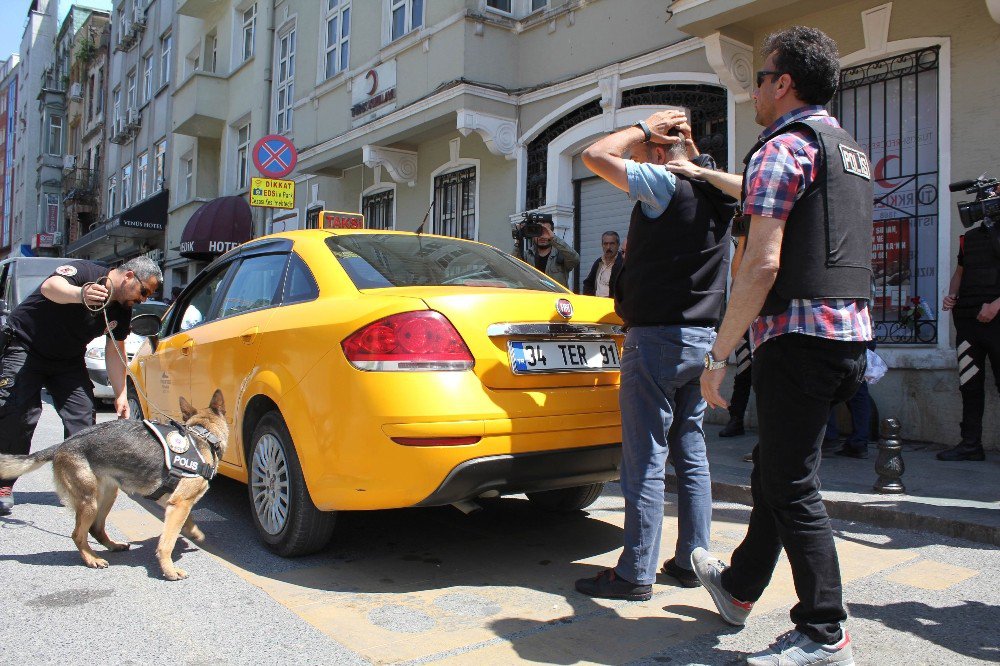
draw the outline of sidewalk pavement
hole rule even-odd
[[[944,462],[936,460],[935,455],[942,447],[928,443],[904,441],[902,454],[905,470],[901,478],[906,490],[905,495],[880,495],[872,490],[878,475],[874,468],[878,453],[877,441],[869,445],[869,458],[865,460],[847,458],[828,454],[822,461],[820,472],[822,495],[831,518],[865,523],[881,527],[908,529],[926,533],[935,533],[1000,546],[1000,452],[987,452],[986,462]],[[756,433],[748,429],[746,436],[731,438],[718,438],[721,426],[709,424],[705,427],[715,500],[752,505],[749,478],[752,464],[741,460],[756,444]],[[676,481],[668,467],[667,491],[676,493]]]

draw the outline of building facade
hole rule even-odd
[[[163,261],[166,242],[167,211],[169,194],[167,177],[170,118],[171,44],[175,9],[173,0],[121,0],[114,4],[110,17],[105,95],[102,101],[104,143],[101,174],[101,209],[90,229],[67,246],[67,253],[72,256],[99,260],[115,264],[144,253],[157,261]],[[88,67],[88,74],[100,74],[100,67]],[[93,128],[99,124],[95,118]]]
[[[68,82],[66,88],[66,142],[63,160],[62,202],[64,226],[63,231],[64,245],[71,245],[103,223],[101,184],[106,141],[104,117],[110,29],[110,13],[73,5],[67,15],[60,31],[58,52],[67,59]]]
[[[16,109],[16,129],[17,139],[14,163],[11,246],[10,255],[29,256],[35,254],[42,234],[58,233],[62,163],[63,119],[64,109],[63,82],[54,68],[58,2],[54,0],[32,0],[21,42]],[[41,249],[40,253],[56,255],[58,251],[50,245]]]
[[[17,97],[19,66],[19,56],[14,54],[0,64],[0,258],[5,257],[10,253],[12,239],[15,156],[17,141]]]

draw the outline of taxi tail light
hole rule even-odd
[[[415,311],[397,314],[373,322],[356,331],[342,342],[342,348],[348,361],[356,368],[369,371],[469,371],[475,363],[472,355],[461,336],[450,321],[441,313],[434,311]]]

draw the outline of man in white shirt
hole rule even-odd
[[[620,237],[616,231],[606,231],[602,236],[602,256],[594,262],[588,275],[583,282],[583,295],[595,295],[601,297],[614,297],[614,284],[623,264],[623,254],[619,251]]]

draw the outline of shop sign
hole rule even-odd
[[[393,111],[396,107],[396,61],[392,60],[381,64],[353,78],[351,87],[352,97],[351,115],[353,124],[357,125],[365,123]]]
[[[45,231],[50,234],[55,233],[58,226],[59,197],[55,194],[47,194],[47,207],[46,226]]]
[[[250,206],[287,209],[294,209],[295,189],[295,183],[291,180],[287,180],[263,178],[251,178]]]

